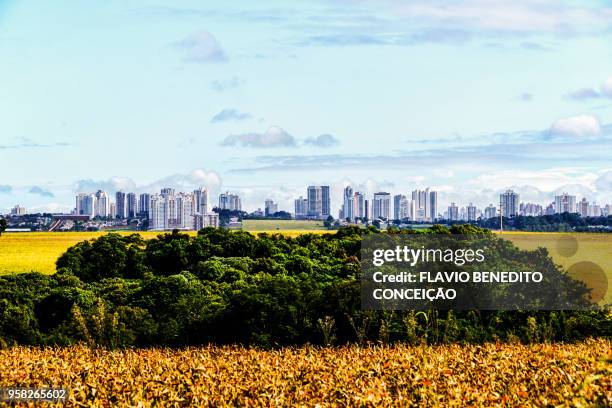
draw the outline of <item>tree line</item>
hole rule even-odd
[[[137,234],[126,236],[110,234],[72,246],[57,261],[57,273],[50,275],[31,272],[0,277],[0,345],[66,345],[85,341],[93,347],[117,347],[157,345],[174,346],[236,343],[269,347],[310,343],[328,345],[352,342],[400,342],[436,344],[446,342],[525,341],[567,341],[592,336],[610,336],[612,332],[610,313],[602,310],[537,312],[515,311],[367,311],[360,308],[360,250],[363,235],[381,233],[372,228],[346,227],[332,234],[304,234],[294,238],[276,234],[253,235],[247,232],[205,228],[193,236],[175,231],[145,241]],[[419,234],[487,234],[489,240],[499,239],[487,231],[473,226],[433,227]],[[545,253],[540,252],[535,258],[556,268]],[[418,233],[413,231],[395,231],[388,234]],[[506,251],[520,251],[508,243]],[[534,257],[522,256],[527,262]]]

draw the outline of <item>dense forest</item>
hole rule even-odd
[[[269,347],[310,343],[326,345],[354,342],[390,342],[427,343],[505,341],[568,341],[587,337],[612,335],[612,316],[606,310],[533,312],[521,311],[365,311],[360,308],[360,251],[362,235],[381,233],[372,228],[348,227],[331,234],[305,234],[292,238],[280,234],[255,236],[247,232],[207,228],[192,236],[175,231],[146,241],[138,235],[125,236],[110,234],[73,246],[57,260],[57,273],[49,275],[32,272],[0,277],[0,345],[67,345],[84,341],[92,346],[115,347],[159,345],[171,346],[236,343]],[[424,231],[394,231],[389,234],[484,234],[491,240],[500,240],[485,230],[472,226],[434,227]],[[543,249],[536,254],[522,257],[549,263],[558,272]],[[520,251],[508,242],[506,251]]]

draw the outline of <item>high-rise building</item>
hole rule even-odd
[[[242,211],[241,201],[240,197],[236,194],[232,194],[228,192],[219,195],[219,209],[224,209],[234,211]]]
[[[484,211],[484,218],[487,219],[493,218],[497,216],[497,211],[496,207],[492,204],[488,204],[490,205],[486,207]]]
[[[273,216],[274,214],[278,212],[278,205],[271,199],[266,199],[264,203],[264,215],[267,217]]]
[[[150,201],[151,195],[147,193],[144,193],[139,195],[138,212],[140,217],[147,218],[149,218],[149,213]]]
[[[472,203],[468,203],[470,204],[466,207],[466,215],[467,221],[476,221],[477,219],[477,208]]]
[[[117,212],[116,217],[120,219],[124,219],[127,218],[127,210],[126,195],[124,192],[118,191],[115,196],[116,212]]]
[[[577,204],[577,211],[580,215],[582,217],[588,217],[589,215],[590,210],[589,206],[590,207],[589,203],[586,198],[583,197],[581,201]]]
[[[161,196],[164,197],[171,196],[175,195],[175,190],[172,188],[162,188],[161,191]]]
[[[110,216],[110,201],[107,193],[99,189],[95,194],[94,212],[94,216],[99,217],[105,218]]]
[[[110,202],[109,211],[109,216],[111,219],[115,219],[116,217],[116,205],[114,202]]]
[[[365,209],[364,213],[364,217],[366,221],[370,219],[371,218],[370,211],[370,204],[369,200],[365,199],[365,203],[364,208]]]
[[[11,209],[10,214],[15,216],[19,216],[26,215],[26,208],[19,205],[16,205],[12,208]]]
[[[202,187],[198,189],[194,190],[193,195],[194,193],[194,209],[195,213],[202,214],[208,214],[208,190]]]
[[[395,220],[399,220],[403,219],[402,214],[402,203],[406,202],[406,197],[407,196],[399,194],[401,195],[395,195],[393,199],[393,219]]]
[[[327,219],[331,215],[330,210],[330,193],[329,186],[308,186],[307,191],[307,217],[314,219]]]
[[[453,201],[448,208],[448,218],[450,221],[454,221],[459,220],[459,208]]]
[[[372,218],[377,219],[381,218],[386,219],[390,219],[390,194],[386,192],[379,192],[374,194],[372,205]]]
[[[300,196],[298,199],[294,200],[294,218],[297,219],[303,219],[307,218],[308,208],[308,200]]]
[[[567,193],[563,193],[563,194],[559,196],[555,196],[555,200],[554,205],[555,213],[559,214],[567,212],[568,213],[576,213],[576,197]]]
[[[437,217],[437,191],[432,191],[428,188],[424,190],[414,190],[412,193],[412,199],[414,202],[414,208],[415,210],[412,218],[416,221],[422,221],[433,222]]]
[[[194,209],[194,195],[190,194],[180,193],[176,194],[172,191],[165,191],[164,194],[155,194],[150,197],[149,216],[149,228],[156,230],[181,229],[188,230],[196,229],[198,222],[203,223],[204,221],[200,219],[196,220]]]
[[[87,194],[81,193],[76,196],[76,215],[86,215],[92,218],[95,216],[96,198],[96,194]]]
[[[353,218],[357,218],[361,219],[365,217],[365,197],[363,193],[359,192],[355,192],[354,194],[353,203],[354,207],[353,212]]]
[[[136,194],[134,193],[128,193],[126,196],[126,204],[127,218],[134,218],[136,217],[138,213],[137,202]]]
[[[340,219],[347,219],[350,221],[354,220],[355,216],[354,213],[355,207],[354,203],[355,197],[352,187],[348,186],[344,189],[344,194],[342,207]]]
[[[520,203],[520,207],[519,214],[525,216],[539,216],[543,214],[543,209],[541,205],[540,204],[530,203]]]
[[[519,203],[520,199],[520,195],[511,190],[507,190],[507,191],[501,194],[500,195],[501,210],[504,217],[513,217],[519,215]]]

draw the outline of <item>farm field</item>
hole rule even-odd
[[[283,232],[287,231],[292,232],[314,232],[316,231],[329,232],[323,225],[323,221],[295,220],[243,220],[243,230],[251,232]]]
[[[350,345],[332,348],[304,347],[263,350],[233,346],[172,349],[131,349],[115,351],[93,350],[80,346],[64,348],[35,348],[17,347],[0,351],[0,387],[16,386],[33,387],[65,387],[69,389],[68,405],[113,406],[466,406],[610,406],[612,402],[612,344],[607,340],[588,340],[578,344],[538,344],[534,345],[504,344],[429,346],[377,346],[359,347]]]

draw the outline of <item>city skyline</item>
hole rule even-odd
[[[277,202],[269,198],[265,199],[263,206],[252,209],[242,208],[241,196],[227,191],[218,195],[218,205],[209,203],[209,189],[201,186],[189,194],[167,187],[161,189],[159,193],[139,193],[117,191],[113,202],[106,191],[99,190],[94,193],[80,193],[76,195],[76,205],[71,211],[60,215],[90,216],[89,218],[129,219],[133,218],[148,219],[152,229],[169,229],[173,226],[183,229],[204,225],[216,225],[218,218],[209,218],[214,214],[213,209],[236,211],[269,218],[280,211],[291,215],[293,219],[308,219],[325,220],[331,215],[333,219],[354,221],[361,219],[409,220],[419,222],[433,222],[437,220],[458,221],[473,221],[497,217],[501,214],[507,218],[518,216],[537,216],[567,213],[575,213],[583,217],[595,217],[612,215],[612,204],[592,201],[584,197],[578,201],[576,196],[564,192],[554,197],[554,201],[547,203],[522,202],[520,193],[510,189],[501,192],[497,206],[492,203],[481,208],[471,202],[467,204],[451,202],[447,207],[438,207],[438,192],[430,189],[412,191],[409,195],[384,192],[375,192],[371,198],[347,185],[343,191],[343,202],[334,217],[329,186],[307,186],[305,199],[301,195],[294,200],[293,210],[280,208]],[[27,208],[17,204],[6,215],[28,215]]]
[[[461,201],[483,207],[508,188],[520,191],[526,202],[547,202],[563,192],[601,202],[612,202],[612,61],[609,46],[612,36],[612,6],[599,1],[570,2],[497,1],[493,9],[480,0],[439,1],[317,1],[291,4],[275,1],[247,2],[147,1],[128,3],[114,0],[93,4],[70,1],[60,4],[0,0],[0,73],[6,80],[1,101],[0,155],[4,168],[0,182],[0,211],[6,212],[17,203],[38,211],[69,211],[74,194],[84,191],[151,191],[166,187],[189,191],[206,184],[214,195],[230,190],[240,195],[246,208],[259,208],[267,197],[289,209],[306,185],[329,185],[333,212],[343,203],[342,192],[348,184],[369,195],[384,191],[406,192],[429,187],[437,191],[439,206]]]

